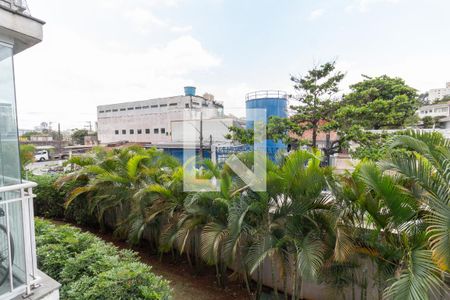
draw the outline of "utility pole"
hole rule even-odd
[[[61,146],[62,140],[61,134],[60,123],[58,123],[58,153],[60,153],[61,155],[62,149],[62,144]]]
[[[200,146],[199,144],[200,152],[200,159],[203,160],[203,124],[202,111],[200,111]]]
[[[89,133],[93,132],[92,131],[92,122],[90,121],[86,121],[86,122],[88,125],[89,129]]]

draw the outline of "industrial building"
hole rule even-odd
[[[98,124],[98,134],[99,142],[103,144],[113,143],[124,141],[135,143],[164,144],[183,141],[183,126],[191,126],[193,131],[200,132],[200,123],[203,123],[203,136],[206,142],[220,142],[225,141],[224,135],[228,133],[228,127],[236,124],[237,120],[224,116],[222,103],[215,100],[210,95],[206,97],[198,96],[194,87],[185,87],[185,95],[139,101],[97,106]]]

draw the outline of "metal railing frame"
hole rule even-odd
[[[5,204],[5,218],[8,242],[9,278],[10,291],[0,296],[0,300],[6,299],[10,299],[18,295],[25,293],[24,297],[32,294],[32,291],[39,279],[37,268],[36,254],[35,231],[33,201],[34,195],[32,190],[37,184],[33,182],[23,181],[22,183],[4,186],[0,186],[0,195],[5,193],[14,192],[19,192],[18,197],[13,197],[10,199],[4,199],[0,201],[0,204]],[[9,210],[9,203],[21,203],[23,238],[25,261],[25,282],[18,287],[14,288],[14,280],[13,267],[14,263],[11,259],[11,245],[9,237],[11,232]]]
[[[288,95],[286,92],[279,90],[258,90],[260,91],[256,91],[246,94],[246,101],[257,99],[268,98],[283,99],[287,99]]]

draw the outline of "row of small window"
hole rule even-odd
[[[438,109],[434,109],[434,113],[441,113],[441,112],[443,113],[448,112],[448,108],[436,108]],[[433,113],[433,110],[428,110],[430,111],[424,110],[420,111],[421,114]]]
[[[154,128],[153,131],[154,134],[167,134],[165,128]],[[142,129],[138,129],[136,130],[137,134],[142,134],[143,132],[143,130]],[[129,132],[129,134],[135,134],[135,130],[134,129],[130,129]],[[127,134],[127,130],[124,129],[120,131],[123,134]],[[145,129],[145,134],[150,134],[150,129]],[[120,130],[115,130],[115,135],[119,135]]]
[[[158,106],[159,105],[143,106],[132,107],[116,109],[100,110],[99,113],[105,113],[123,111],[138,110],[145,109],[163,107],[167,107],[167,104],[161,104]],[[170,103],[169,106],[171,107],[178,106],[178,104],[176,103]],[[201,104],[197,102],[193,102],[192,101],[193,105],[199,106]],[[184,107],[189,108],[189,103],[186,103]],[[207,106],[207,104],[202,105],[205,106]]]

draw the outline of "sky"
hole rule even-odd
[[[43,42],[15,56],[15,65],[19,128],[31,129],[43,122],[51,122],[54,129],[60,123],[62,129],[81,128],[96,120],[96,105],[142,100],[183,94],[183,86],[195,85],[200,96],[207,91],[224,103],[225,111],[238,114],[245,108],[245,93],[265,89],[278,89],[293,93],[290,76],[304,74],[315,65],[336,59],[338,69],[346,73],[340,89],[347,91],[349,85],[362,80],[361,74],[372,76],[386,75],[402,77],[407,83],[420,91],[442,87],[450,80],[449,0],[192,0],[28,0],[28,5],[33,16],[45,21]]]

